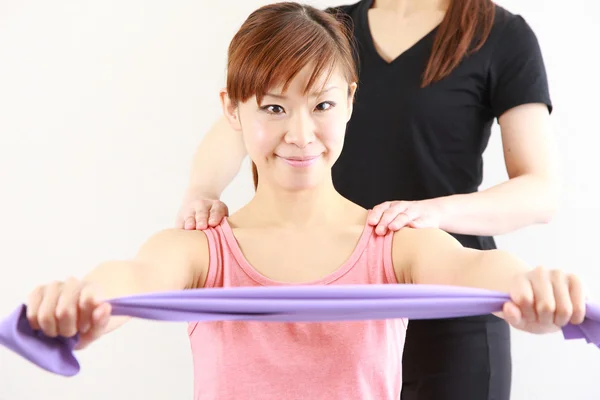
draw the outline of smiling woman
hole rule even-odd
[[[293,79],[283,76],[270,85],[263,95],[255,95],[247,99],[233,97],[225,90],[221,92],[224,112],[235,130],[239,131],[243,136],[246,147],[252,161],[256,190],[259,185],[258,175],[270,178],[259,181],[261,186],[276,184],[292,190],[306,189],[321,183],[332,188],[331,169],[341,152],[346,126],[352,111],[352,100],[357,84],[347,80],[346,76],[353,77],[352,72],[346,73],[337,67],[338,63],[332,60],[326,70],[314,79],[314,74],[319,66],[319,60],[308,59],[304,60],[305,65],[295,62],[303,68],[296,72],[277,66],[280,75],[283,72],[294,73]],[[265,65],[273,65],[268,59]],[[298,53],[288,48],[291,54]]]
[[[352,202],[336,191],[332,179],[332,167],[341,154],[356,87],[356,74],[345,26],[327,13],[295,3],[277,3],[260,8],[249,17],[231,43],[227,89],[221,92],[223,110],[228,122],[242,138],[261,178],[251,201],[218,225],[201,231],[172,229],[156,233],[145,242],[132,260],[102,263],[81,280],[74,279],[42,285],[30,293],[27,306],[27,318],[31,327],[51,337],[81,334],[80,346],[88,345],[125,322],[111,316],[111,303],[103,300],[137,293],[228,287],[423,284],[447,285],[482,288],[511,294],[499,315],[518,329],[533,333],[554,332],[567,323],[580,324],[585,316],[585,296],[578,278],[569,274],[539,268],[533,271],[522,261],[504,251],[467,249],[443,230],[406,228],[379,236],[368,222],[370,211]],[[284,323],[228,321],[190,322],[188,332],[193,355],[195,400],[260,398],[265,400],[296,399],[398,400],[402,388],[403,354],[407,328],[406,318],[332,322]],[[435,365],[436,359],[424,357],[424,363]]]
[[[247,25],[243,26],[232,39],[228,50],[227,87],[221,94],[223,102],[226,94],[229,104],[226,106],[236,108],[239,102],[245,102],[253,95],[262,112],[271,117],[261,119],[273,126],[273,122],[285,120],[297,126],[303,123],[315,123],[319,119],[321,126],[328,118],[316,118],[317,113],[326,111],[340,103],[346,103],[353,98],[358,76],[350,42],[351,32],[346,25],[339,22],[330,14],[311,9],[305,9],[307,19],[298,19],[291,16],[282,17],[278,14],[264,15],[255,12],[249,16]],[[291,114],[291,103],[302,99],[291,99],[286,96],[291,80],[302,71],[305,76],[302,81],[303,87],[299,92],[304,95],[311,91],[310,99],[317,101],[310,113],[311,117],[310,121],[299,121],[300,115],[307,115],[297,111]],[[339,82],[327,82],[334,71],[339,73],[344,79]],[[252,168],[255,189],[258,185],[258,169],[253,161]],[[264,43],[266,46],[254,47],[252,52],[246,50],[255,43]],[[264,96],[269,101],[284,102],[279,104],[264,103]],[[292,163],[298,166],[311,164],[311,162]],[[331,97],[324,99],[326,95],[334,96],[336,101]],[[339,94],[344,87],[347,93]],[[307,153],[296,157],[311,156]],[[292,8],[284,4],[282,8]],[[346,110],[347,104],[341,104]],[[347,111],[350,118],[351,109]],[[302,139],[310,141],[311,137]],[[278,128],[283,128],[280,122]]]

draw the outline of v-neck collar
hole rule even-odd
[[[408,48],[398,55],[392,60],[388,62],[380,55],[376,48],[374,40],[371,31],[369,22],[368,13],[374,2],[374,0],[363,0],[358,10],[358,22],[360,25],[360,42],[362,42],[365,48],[370,54],[373,57],[378,60],[378,63],[387,66],[392,66],[399,63],[404,59],[408,57],[411,53],[415,51],[433,36],[437,31],[440,25],[441,24],[436,25],[434,28]]]

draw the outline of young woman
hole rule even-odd
[[[32,292],[27,303],[27,317],[33,329],[40,329],[48,336],[81,334],[81,346],[85,346],[124,323],[124,319],[110,318],[110,305],[101,299],[137,293],[195,288],[302,285],[380,284],[438,284],[477,287],[506,292],[512,296],[500,316],[519,329],[535,333],[554,332],[569,322],[579,324],[584,320],[585,304],[581,284],[575,276],[541,268],[531,270],[521,261],[500,249],[483,251],[466,248],[448,234],[436,228],[413,229],[408,227],[379,236],[368,222],[369,211],[338,194],[332,182],[332,168],[341,153],[357,87],[357,75],[350,43],[343,25],[330,14],[291,2],[265,6],[250,15],[231,42],[228,57],[227,87],[221,94],[224,114],[232,129],[240,134],[259,178],[255,195],[249,203],[215,227],[199,230],[168,230],[157,233],[142,245],[134,260],[103,263],[80,280],[73,279],[41,286]],[[188,330],[194,358],[195,399],[367,399],[396,400],[400,396],[403,346],[407,324],[404,319],[325,323],[296,323],[220,322],[191,323]]]
[[[379,235],[403,227],[437,227],[452,234],[463,246],[476,249],[496,249],[494,237],[529,225],[551,221],[557,197],[549,118],[551,104],[543,58],[535,35],[524,19],[486,0],[363,0],[329,11],[352,24],[360,64],[359,87],[342,154],[333,167],[333,183],[342,196],[372,211],[370,221]],[[510,399],[511,377],[510,330],[504,321],[491,315],[487,316],[439,320],[415,321],[409,325],[403,363],[403,400],[506,400]],[[218,224],[229,210],[218,198],[237,173],[247,151],[240,136],[223,117],[206,135],[193,162],[190,185],[178,216],[177,228],[200,229]],[[500,124],[508,180],[486,190],[477,191],[482,179],[482,154],[486,148],[495,118]]]

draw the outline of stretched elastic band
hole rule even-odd
[[[153,320],[191,322],[217,321],[320,322],[406,318],[411,319],[435,319],[484,315],[500,311],[509,298],[506,294],[479,289],[426,285],[388,285],[338,285],[199,289],[148,294],[116,298],[108,301],[112,306],[112,315],[120,315]],[[81,368],[73,352],[79,336],[50,338],[39,331],[32,330],[26,318],[26,306],[22,305],[0,323],[0,344],[47,371],[64,376],[74,376]],[[600,348],[600,305],[587,303],[585,322],[579,325],[566,325],[562,330],[565,339],[584,339]]]

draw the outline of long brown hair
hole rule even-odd
[[[313,7],[292,2],[282,2],[264,6],[251,13],[231,41],[228,51],[227,76],[227,92],[234,105],[255,96],[259,104],[266,93],[275,86],[282,85],[284,92],[295,76],[308,64],[314,65],[314,70],[305,89],[307,93],[323,73],[331,74],[336,67],[340,69],[349,84],[359,81],[350,26],[343,20]],[[255,190],[258,185],[258,173],[256,165],[252,162],[252,171]]]
[[[495,4],[490,0],[450,0],[450,4],[443,20],[437,30],[431,54],[422,79],[422,88],[446,77],[457,67],[464,57],[480,49],[488,38],[494,21],[495,13]]]

